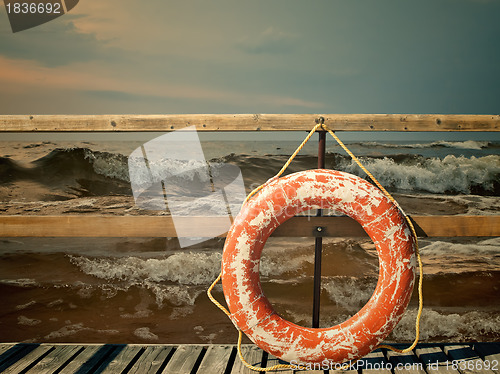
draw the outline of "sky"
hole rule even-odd
[[[77,6],[67,14],[43,25],[12,34],[4,7],[0,7],[0,114],[147,114],[190,113],[391,113],[498,114],[500,110],[500,0],[279,0],[265,1],[193,0],[189,1],[155,0],[80,0]]]

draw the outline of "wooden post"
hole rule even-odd
[[[319,328],[320,305],[321,283],[321,270],[322,248],[323,241],[322,236],[317,236],[315,239],[315,250],[314,273],[313,309],[312,326],[314,328]],[[318,169],[324,169],[325,167],[326,135],[326,131],[319,131],[318,154]],[[316,229],[318,235],[322,233],[323,229],[320,225]],[[322,210],[318,208],[316,216],[321,218],[322,214]],[[324,118],[321,117],[318,119],[319,123],[324,123]]]

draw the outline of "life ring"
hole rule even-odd
[[[301,363],[317,363],[322,362],[339,363],[360,358],[370,352],[383,341],[400,320],[410,300],[414,284],[416,263],[415,250],[415,239],[399,209],[378,189],[363,179],[340,171],[319,169],[295,173],[269,183],[243,207],[227,235],[222,258],[222,280],[223,290],[233,323],[241,330],[259,347],[285,361]],[[284,319],[276,313],[261,289],[259,271],[260,257],[267,239],[278,226],[299,212],[319,208],[334,208],[359,222],[375,244],[379,259],[379,278],[375,291],[364,307],[348,320],[329,328],[310,328],[299,326]]]

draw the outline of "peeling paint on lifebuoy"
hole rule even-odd
[[[227,236],[222,261],[222,281],[225,298],[230,310],[233,323],[240,329],[259,347],[283,360],[305,363],[317,363],[326,360],[335,363],[358,359],[371,351],[384,340],[400,320],[410,300],[414,284],[416,263],[415,250],[415,240],[401,212],[380,190],[361,178],[339,171],[318,169],[296,173],[269,183],[245,205],[235,220]],[[325,209],[332,208],[345,214],[359,222],[374,242],[379,258],[379,279],[373,295],[364,307],[351,318],[338,325],[328,328],[309,328],[299,326],[281,318],[274,310],[262,291],[259,273],[260,258],[266,240],[278,226],[296,214],[309,209]]]

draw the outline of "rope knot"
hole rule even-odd
[[[321,116],[314,121],[316,122],[314,123],[319,124],[323,125],[325,121],[324,117]]]

